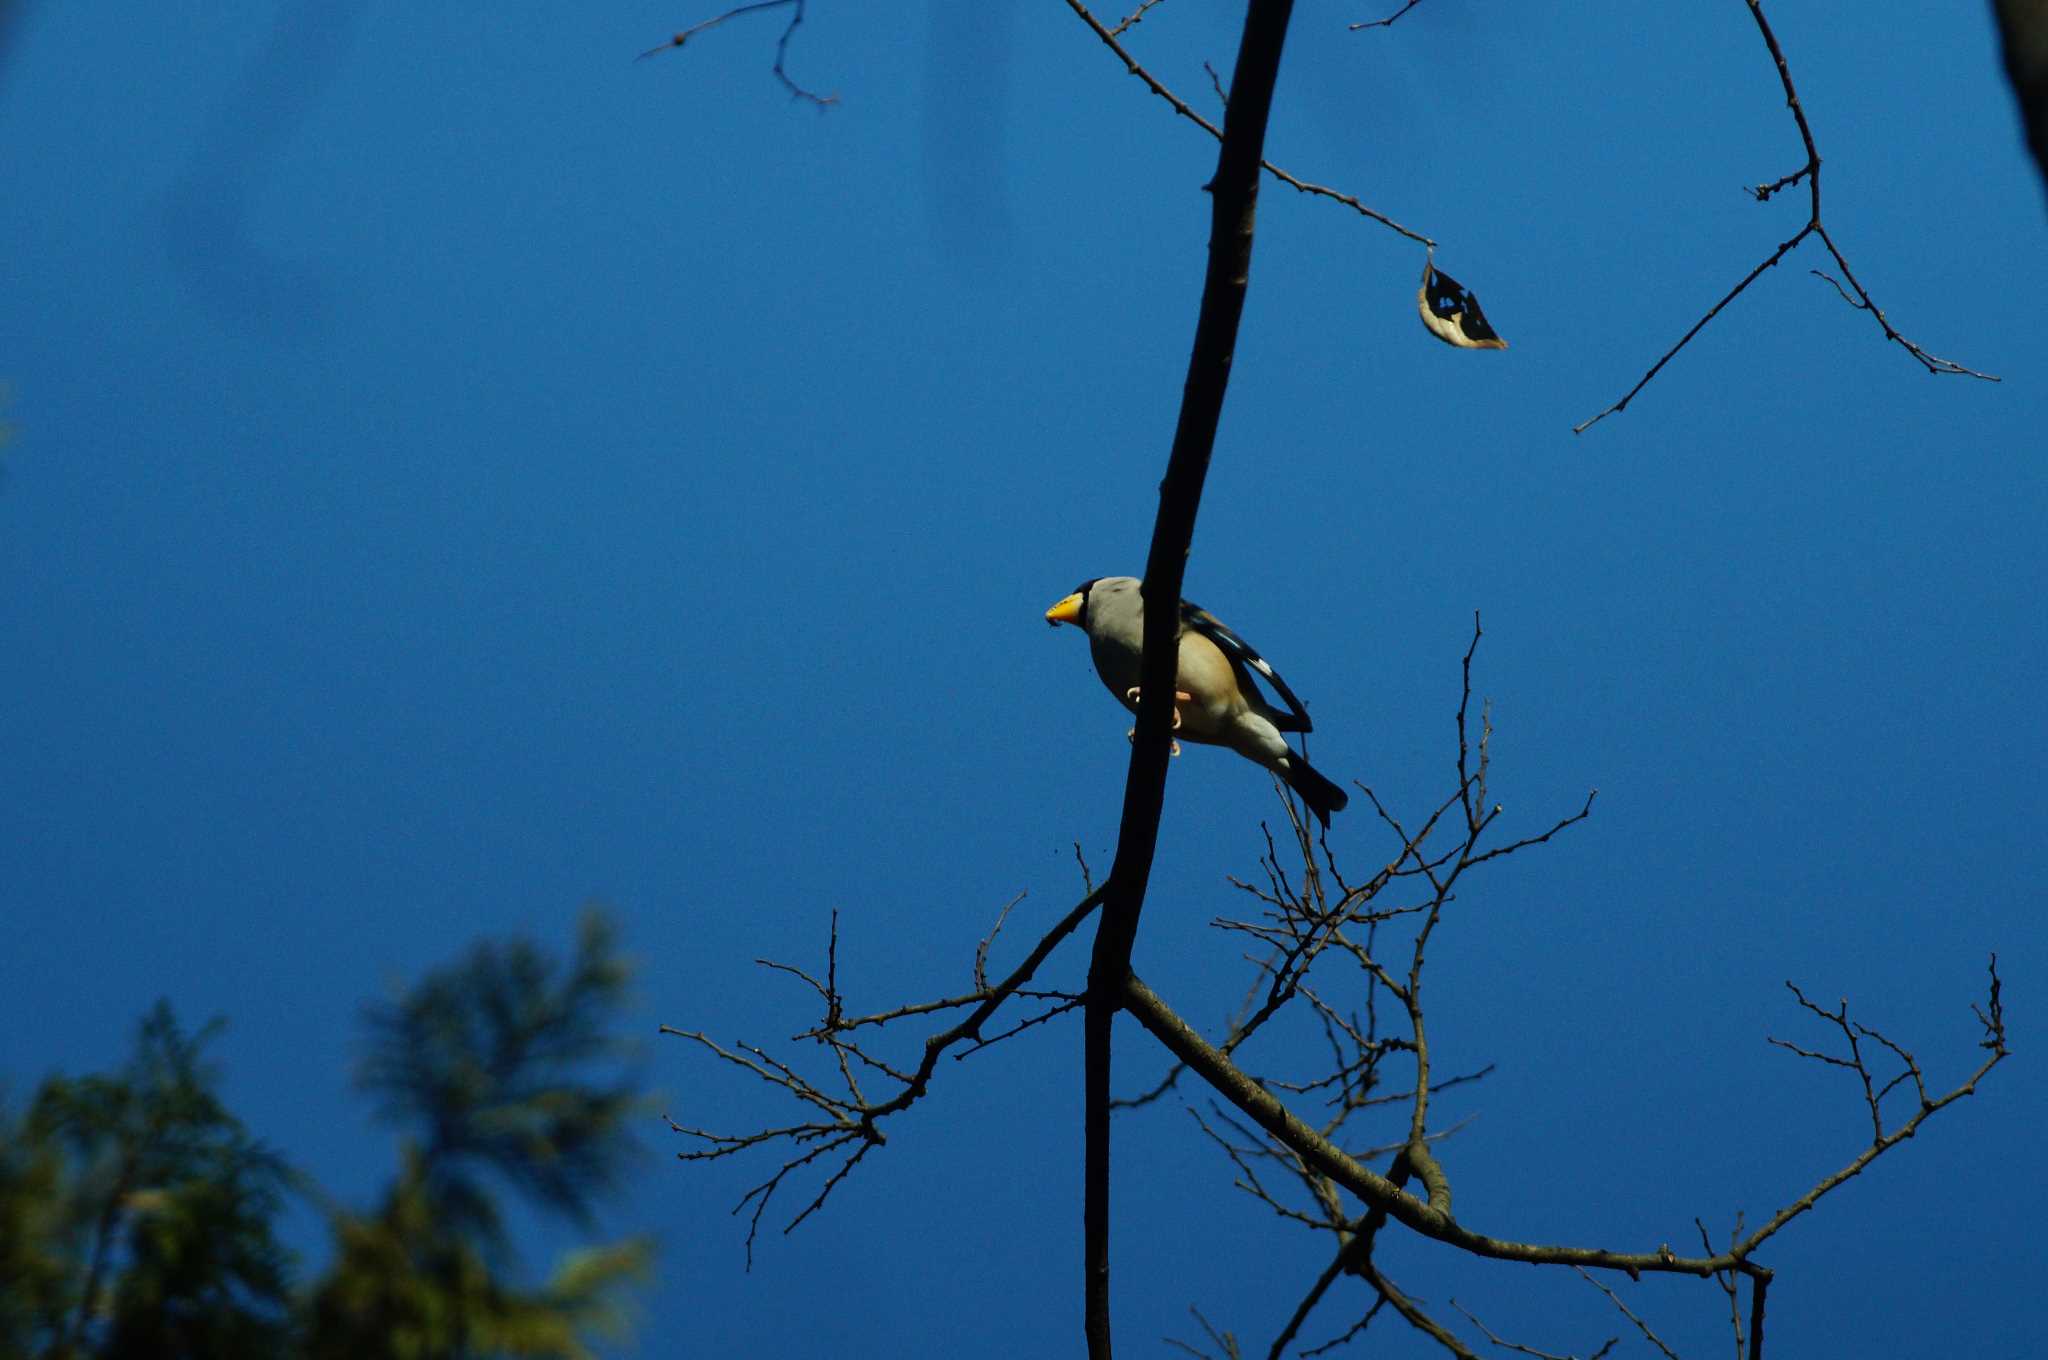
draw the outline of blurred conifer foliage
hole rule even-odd
[[[634,1047],[617,1035],[632,976],[608,919],[594,908],[583,914],[571,956],[560,960],[529,940],[489,941],[365,1010],[366,1041],[356,1084],[401,1133],[397,1170],[380,1200],[366,1211],[337,1203],[243,1125],[218,1099],[218,1071],[204,1056],[224,1021],[188,1032],[162,1000],[141,1020],[132,1057],[116,1072],[44,1079],[24,1106],[0,1097],[0,1355],[45,1360],[291,1360],[300,1357],[425,1360],[502,1356],[587,1358],[592,1339],[622,1333],[630,1323],[628,1287],[648,1272],[654,1245],[646,1237],[594,1244],[567,1254],[536,1284],[517,1258],[505,1217],[513,1201],[590,1232],[594,1213],[637,1149],[629,1124],[644,1110],[634,1082]],[[315,1203],[330,1223],[332,1254],[309,1279],[275,1233],[289,1194]]]

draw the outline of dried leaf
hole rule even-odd
[[[1418,293],[1418,308],[1424,325],[1441,340],[1456,347],[1471,349],[1506,349],[1508,343],[1496,333],[1487,321],[1476,297],[1448,275],[1436,270],[1431,260],[1426,264]]]

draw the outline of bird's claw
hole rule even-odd
[[[1179,704],[1192,702],[1192,696],[1189,692],[1175,690],[1176,704],[1172,711],[1172,730],[1178,730],[1181,725],[1181,716]],[[1133,686],[1126,691],[1127,701],[1135,707],[1140,702],[1141,687]],[[1173,753],[1178,754],[1177,750]]]
[[[1171,757],[1178,757],[1181,753],[1181,748],[1176,738],[1170,741],[1169,753]],[[1127,732],[1127,740],[1133,743],[1135,742],[1135,726]]]
[[[1181,725],[1181,715],[1179,704],[1191,702],[1193,698],[1189,692],[1175,690],[1176,703],[1172,711],[1171,724],[1172,729],[1177,731]],[[1135,707],[1139,701],[1142,687],[1134,686],[1126,691],[1127,700]],[[1170,742],[1169,755],[1177,758],[1181,753],[1179,742],[1175,739]],[[1135,741],[1135,726],[1127,734],[1127,740]]]

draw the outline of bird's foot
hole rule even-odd
[[[1172,711],[1171,725],[1173,730],[1178,730],[1181,725],[1181,715],[1179,704],[1192,701],[1191,693],[1176,690],[1175,695],[1176,703]],[[1142,687],[1134,686],[1127,690],[1127,699],[1134,707],[1139,701]],[[1171,741],[1169,755],[1177,758],[1181,752],[1179,743],[1176,739]],[[1127,734],[1127,739],[1135,742],[1135,726]]]
[[[1181,716],[1179,704],[1191,702],[1192,698],[1191,693],[1176,690],[1175,695],[1176,703],[1173,709],[1171,727],[1177,731],[1181,725]],[[1135,706],[1140,702],[1141,687],[1133,686],[1127,690],[1127,701]]]

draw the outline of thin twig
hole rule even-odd
[[[1450,1305],[1462,1314],[1485,1335],[1493,1345],[1534,1357],[1538,1360],[1577,1360],[1574,1356],[1560,1355],[1510,1341],[1496,1334],[1482,1321],[1453,1297],[1449,1301]],[[1607,1339],[1589,1360],[1599,1360],[1618,1343],[1619,1337]]]
[[[1227,109],[1229,101],[1228,93],[1224,88],[1220,77],[1213,66],[1206,59],[1203,63],[1203,69],[1207,74],[1220,106]]]
[[[1424,1312],[1418,1302],[1400,1290],[1379,1271],[1375,1263],[1367,1260],[1360,1263],[1359,1274],[1380,1293],[1390,1306],[1414,1327],[1428,1336],[1460,1360],[1481,1360],[1478,1356],[1448,1329]]]
[[[786,6],[791,6],[791,16],[778,38],[771,72],[790,93],[792,98],[808,102],[822,109],[838,103],[838,94],[820,95],[798,84],[786,71],[786,58],[789,45],[797,29],[804,21],[806,0],[756,0],[752,3],[740,5],[674,34],[670,39],[638,55],[640,60],[683,46],[691,39],[730,20],[750,13]]]
[[[977,947],[974,964],[973,976],[977,993],[987,993],[986,966],[988,953],[1012,909],[1026,897],[1025,892],[1018,892],[1002,909],[990,930]]]
[[[1733,1273],[1723,1272],[1714,1276],[1726,1295],[1729,1306],[1735,1360],[1743,1360],[1746,1351],[1737,1281]],[[1703,1247],[1711,1254],[1713,1250],[1712,1241],[1703,1221],[1695,1217],[1695,1222]],[[1738,1214],[1730,1239],[1731,1243],[1739,1239],[1741,1232],[1741,1215]]]
[[[1313,1357],[1328,1353],[1346,1344],[1369,1329],[1374,1319],[1388,1303],[1386,1294],[1380,1294],[1364,1315],[1345,1332],[1319,1345],[1303,1349],[1299,1354],[1304,1357]],[[1279,1352],[1277,1346],[1271,1354],[1273,1360],[1278,1360]]]
[[[1670,1360],[1680,1359],[1646,1323],[1623,1302],[1617,1293],[1582,1267],[1575,1267],[1579,1274],[1597,1289],[1607,1296],[1612,1303],[1642,1334],[1652,1344]]]
[[[1120,22],[1111,30],[1112,36],[1120,36],[1131,27],[1140,22],[1148,11],[1164,1],[1162,0],[1143,0],[1135,11]]]
[[[1217,1356],[1212,1358],[1208,1353],[1176,1338],[1168,1337],[1162,1339],[1166,1344],[1202,1360],[1241,1360],[1241,1350],[1234,1333],[1215,1328],[1198,1309],[1191,1306],[1189,1311],[1203,1329],[1210,1342],[1218,1347]]]
[[[1347,31],[1358,31],[1367,29],[1391,27],[1394,23],[1416,7],[1422,0],[1408,0],[1399,10],[1386,18],[1380,20],[1352,23],[1347,26]]]

